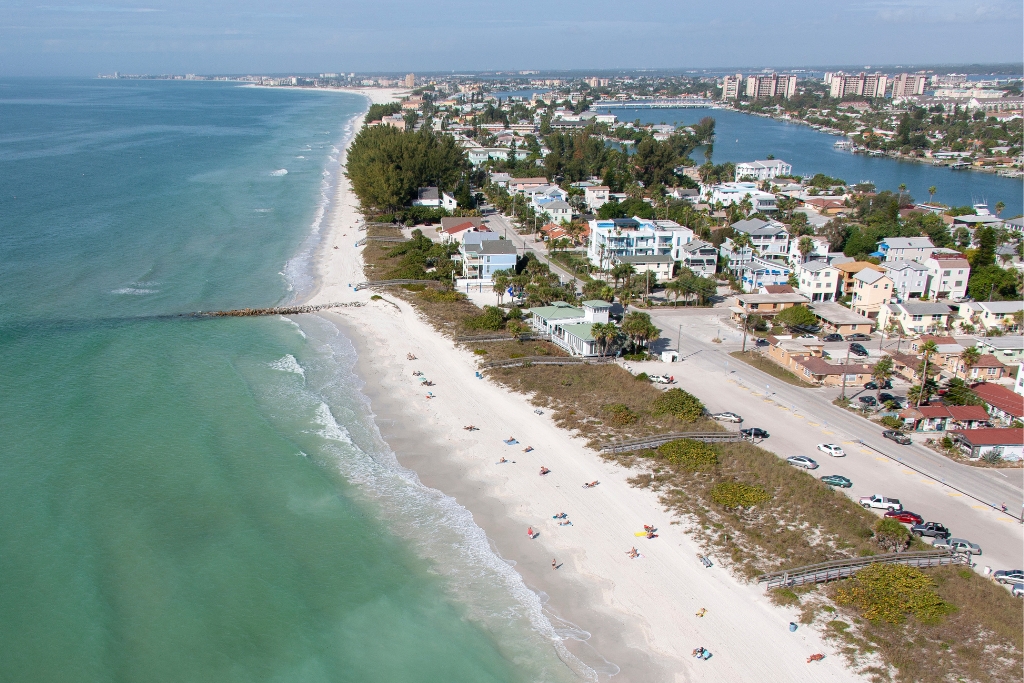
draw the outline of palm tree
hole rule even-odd
[[[1003,201],[998,201],[995,206],[995,208],[997,216],[1001,213],[1001,211],[1005,209],[1005,205]]]
[[[976,346],[972,346],[966,349],[958,356],[965,368],[965,379],[969,376],[970,369],[980,361],[981,353]],[[959,368],[959,364],[956,365],[954,375],[955,379]]]
[[[597,342],[601,344],[602,348],[602,355],[606,355],[608,346],[618,338],[619,334],[619,329],[614,323],[610,322],[606,324],[596,323],[592,326],[592,334]]]
[[[894,372],[894,364],[891,356],[883,356],[876,364],[872,372],[872,376],[878,386],[876,393],[876,399],[880,400],[880,396],[881,390],[884,385],[892,376]]]
[[[929,198],[929,203],[933,202],[933,198],[937,191],[937,189],[935,186],[931,186],[928,188]]]
[[[499,305],[501,305],[504,296],[511,282],[510,278],[504,270],[494,273],[492,291],[497,295]]]
[[[815,245],[813,241],[810,237],[805,236],[800,239],[798,243],[798,250],[801,255],[801,263],[806,262],[808,255],[814,251]]]
[[[922,375],[922,383],[917,398],[916,407],[920,407],[921,402],[926,392],[925,388],[928,378],[927,370],[930,358],[937,350],[937,345],[934,340],[930,340],[920,347],[923,356]]]

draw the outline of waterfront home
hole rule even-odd
[[[771,318],[781,311],[794,306],[807,304],[809,300],[803,295],[792,293],[764,294],[759,293],[737,295],[736,299],[737,305],[730,308],[735,320],[740,320],[744,315],[756,314],[766,318]]]
[[[759,213],[772,213],[777,212],[776,195],[759,190],[757,184],[752,182],[727,182],[714,185],[701,185],[701,197],[713,204],[718,203],[725,207],[740,203],[747,199],[750,203],[752,212]]]
[[[821,301],[809,304],[809,308],[827,330],[844,335],[859,333],[869,334],[874,326],[874,322],[867,318],[854,312],[842,305],[833,301]]]
[[[1003,423],[1009,424],[1016,420],[1024,421],[1024,396],[1017,393],[999,384],[980,382],[972,385],[972,390],[985,404],[991,417]]]
[[[797,265],[795,271],[798,282],[798,291],[809,298],[812,302],[823,301],[831,301],[838,298],[837,292],[839,287],[840,278],[838,269],[824,261],[815,260]]]
[[[851,308],[853,312],[871,319],[877,318],[882,305],[889,303],[892,299],[893,293],[893,281],[882,272],[872,269],[865,268],[853,276],[854,284],[851,294]]]
[[[600,185],[601,186],[584,187],[584,199],[587,206],[590,210],[595,211],[609,201],[610,188],[608,186]]]
[[[878,321],[880,329],[887,329],[891,323],[898,325],[905,334],[943,331],[947,329],[952,310],[947,304],[926,302],[906,302],[904,303],[893,303],[882,305],[879,312]]]
[[[943,299],[950,299],[957,300],[965,297],[967,292],[967,285],[971,270],[969,262],[960,254],[934,253],[923,262],[928,271],[927,297],[934,300]]]
[[[512,242],[501,239],[488,239],[480,241],[466,239],[460,246],[460,254],[463,266],[463,278],[475,280],[491,281],[495,272],[505,270],[514,270],[517,260],[517,251],[515,246]]]
[[[1002,460],[1011,461],[1020,461],[1024,455],[1024,428],[989,428],[948,432],[953,440],[969,458],[974,459],[997,456]]]
[[[651,272],[655,274],[659,283],[672,279],[675,261],[670,255],[652,254],[651,255],[619,256],[613,257],[613,264],[626,264],[631,265],[637,274]]]
[[[770,180],[779,176],[789,176],[792,172],[792,166],[784,161],[774,159],[770,160],[758,160],[750,162],[740,162],[735,165],[735,180],[740,181],[746,179],[752,179],[756,181]]]
[[[989,415],[982,406],[951,406],[943,404],[936,405],[925,405],[915,408],[907,408],[899,413],[899,418],[903,420],[906,429],[922,432],[941,432],[953,429],[975,429],[991,427]]]
[[[971,323],[980,326],[983,330],[997,329],[1001,330],[1014,328],[1020,326],[1015,317],[1024,311],[1024,302],[1018,301],[968,302],[960,306],[961,316],[969,319]]]
[[[879,257],[883,261],[908,260],[922,262],[930,257],[935,248],[930,239],[926,237],[913,237],[909,238],[889,237],[878,242],[878,250],[870,255]]]
[[[476,217],[442,217],[441,222],[440,235],[442,243],[463,242],[468,234],[485,233],[493,236],[493,239],[497,239],[498,235],[494,233],[487,227],[482,224],[482,218]]]
[[[695,239],[682,247],[681,262],[684,267],[688,268],[697,275],[705,277],[713,277],[717,271],[718,250],[710,243]]]
[[[920,299],[927,289],[928,277],[928,268],[922,264],[916,261],[901,259],[882,263],[882,267],[893,282],[894,292],[898,301],[906,301],[912,299]]]
[[[682,248],[693,240],[694,234],[692,230],[673,221],[667,220],[651,220],[635,217],[616,219],[597,219],[589,222],[590,238],[587,255],[591,263],[603,269],[610,268],[613,258],[618,256],[667,255],[674,261],[682,261]]]
[[[452,211],[458,207],[458,203],[452,195],[446,192],[442,192],[436,187],[425,187],[417,189],[417,197],[412,202],[412,206],[420,206],[436,208],[444,208],[445,210]]]
[[[547,306],[529,308],[528,312],[532,314],[529,320],[530,325],[538,332],[551,335],[552,342],[576,356],[600,356],[601,349],[591,330],[595,323],[608,324],[611,305],[602,300],[589,300],[583,302],[581,307],[575,307],[565,302],[557,301]]]
[[[1024,364],[1024,336],[1018,335],[1005,335],[993,337],[976,337],[975,340],[977,348],[984,353],[991,353],[1007,364]]]

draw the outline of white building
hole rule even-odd
[[[922,263],[931,256],[935,248],[930,239],[926,237],[914,237],[908,238],[891,237],[881,240],[878,244],[878,251],[872,254],[878,256],[884,261],[893,261],[901,259],[916,261]]]
[[[460,246],[460,253],[463,266],[463,277],[468,279],[477,280],[491,281],[495,272],[505,270],[512,270],[516,267],[517,253],[515,245],[510,241],[502,239],[485,239],[481,241],[466,239]]]
[[[614,258],[620,256],[669,255],[674,262],[682,260],[683,247],[693,241],[694,235],[692,230],[673,221],[665,220],[651,220],[634,217],[622,219],[600,219],[589,221],[590,237],[587,254],[590,262],[602,269],[610,268]]]
[[[673,278],[674,272],[674,260],[670,254],[652,254],[651,255],[617,256],[613,258],[613,264],[628,264],[632,266],[637,274],[651,272],[655,274],[659,282],[664,282]]]
[[[889,278],[893,281],[894,293],[898,301],[907,301],[913,299],[920,299],[927,290],[928,280],[928,268],[919,262],[901,259],[892,261],[885,261],[882,265]]]
[[[602,185],[601,186],[584,187],[584,199],[588,208],[595,211],[609,201],[610,188]]]
[[[552,341],[576,356],[600,356],[601,350],[592,333],[592,327],[594,323],[608,324],[611,305],[601,300],[589,300],[583,302],[581,309],[564,302],[557,301],[548,306],[531,308],[527,311],[532,314],[529,319],[529,323],[536,331],[551,335]]]
[[[790,98],[795,95],[797,77],[790,75],[780,75],[774,73],[747,76],[745,90],[745,96],[755,99],[759,99],[777,97]]]
[[[565,201],[554,199],[542,199],[533,201],[534,210],[539,214],[546,213],[550,218],[551,222],[558,223],[567,223],[571,222],[573,214],[572,207]]]
[[[785,225],[776,221],[766,221],[754,218],[738,221],[730,226],[735,232],[749,235],[752,247],[741,251],[747,252],[751,249],[758,255],[767,260],[784,262],[789,260],[791,239]],[[730,238],[725,242],[732,242]],[[740,255],[741,260],[746,257]]]
[[[825,238],[811,235],[809,236],[793,236],[789,242],[789,263],[794,266],[808,260],[829,260],[829,241]],[[804,239],[808,239],[813,246],[810,252],[805,255],[801,254],[799,250],[800,244]],[[829,262],[836,266],[836,261],[830,260]]]
[[[701,185],[701,193],[705,200],[713,204],[720,203],[723,207],[741,203],[745,199],[750,201],[753,212],[764,213],[772,213],[777,211],[776,198],[774,194],[764,192],[758,189],[757,184],[752,182],[729,182],[715,185]]]
[[[438,187],[425,187],[417,189],[417,198],[413,200],[412,205],[419,206],[441,208],[451,211],[458,207],[458,203],[452,195],[446,192],[439,192]]]
[[[793,166],[781,160],[757,160],[750,162],[742,162],[735,165],[735,180],[739,181],[743,178],[751,178],[757,181],[769,180],[780,176],[787,176],[791,174]]]
[[[923,262],[929,273],[927,290],[928,298],[933,300],[942,299],[960,299],[966,297],[968,280],[970,275],[970,263],[961,255],[957,255],[935,253]]]
[[[728,75],[723,78],[722,89],[722,100],[735,100],[739,98],[741,91],[744,86],[744,79],[741,73],[733,75]]]
[[[811,302],[832,301],[837,298],[841,279],[839,270],[825,261],[814,260],[798,265],[795,269],[798,280],[797,291],[808,298]]]
[[[927,75],[923,73],[912,74],[906,73],[902,73],[895,77],[892,83],[892,97],[898,97],[915,96],[923,95],[927,82]]]
[[[855,75],[840,72],[836,73],[826,74],[826,80],[830,86],[830,97],[837,99],[855,95],[867,98],[877,98],[884,97],[888,86],[888,77],[882,73],[866,74],[862,72]]]

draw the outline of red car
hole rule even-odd
[[[892,511],[884,513],[884,517],[893,519],[906,524],[915,525],[923,523],[923,518],[917,514],[909,511],[904,510],[902,511]]]

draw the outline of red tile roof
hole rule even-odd
[[[787,293],[796,293],[793,287],[789,285],[766,285],[762,287],[764,288],[765,292],[770,294]]]
[[[990,418],[988,414],[982,406],[950,406],[949,405],[933,405],[922,406],[918,409],[924,418],[935,418],[948,417],[958,421],[986,421]]]
[[[1019,445],[1024,443],[1024,428],[985,428],[970,430],[952,430],[948,433],[957,435],[966,442],[974,446],[986,446]]]
[[[972,386],[973,391],[987,404],[993,408],[997,408],[1010,415],[1017,418],[1024,418],[1024,397],[1000,385],[982,382]]]
[[[972,368],[985,367],[1004,367],[1006,366],[992,354],[985,354],[980,356],[978,362],[977,362],[971,366]]]
[[[852,363],[848,365],[832,364],[819,357],[813,356],[804,357],[796,356],[792,358],[794,362],[808,369],[813,375],[836,375],[847,374],[870,374],[873,370],[873,366],[865,364],[856,364]]]

